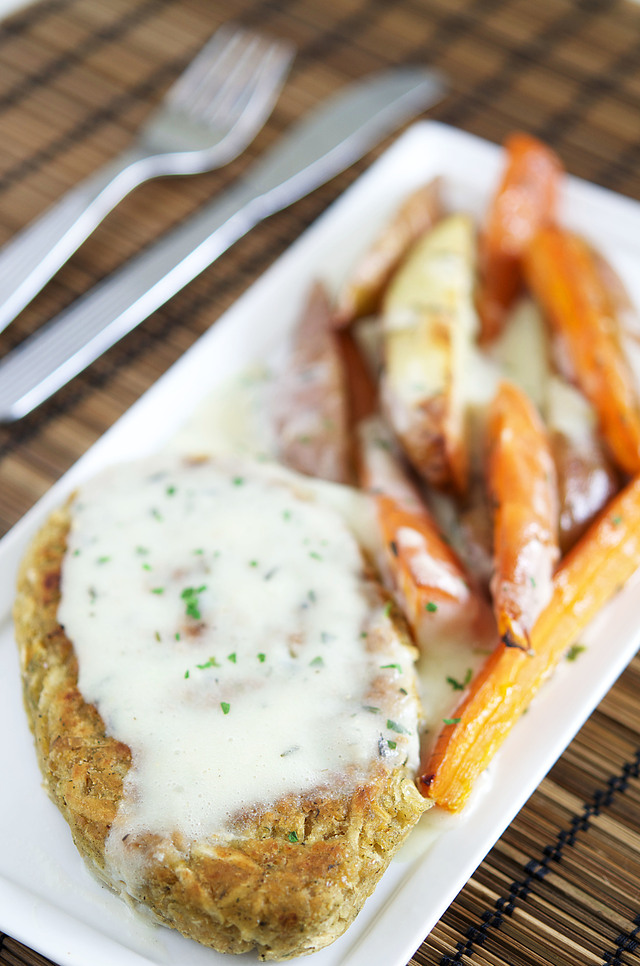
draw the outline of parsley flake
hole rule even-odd
[[[201,615],[199,608],[199,604],[198,595],[207,590],[206,585],[203,585],[198,588],[188,587],[183,590],[180,597],[185,601],[186,609],[186,615],[197,620],[200,619]]]
[[[436,612],[438,609],[437,605],[434,602],[430,601],[425,605],[425,610],[431,613]]]
[[[198,669],[206,669],[212,667],[216,667],[220,666],[216,660],[215,656],[211,656],[208,661],[202,664],[198,664],[196,665]]]
[[[470,683],[473,673],[471,668],[468,668],[463,681],[461,682],[451,676],[447,676],[446,679],[447,683],[449,683],[454,690],[463,690]]]
[[[460,716],[456,718],[444,718],[443,721],[446,725],[449,725],[458,724],[461,720]]]
[[[401,724],[394,721],[390,719],[387,719],[387,728],[399,734],[403,734],[407,735],[411,732]]]
[[[221,708],[224,714],[226,715],[229,713],[230,709],[230,704],[227,702],[222,701],[224,702],[221,702]]]

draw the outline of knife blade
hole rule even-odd
[[[386,136],[436,102],[444,94],[445,82],[435,71],[419,68],[399,68],[373,75],[348,86],[294,126],[277,145],[254,163],[249,173],[233,187],[95,287],[9,353],[0,363],[0,420],[10,423],[27,415],[190,282],[260,221],[298,200],[354,163]]]

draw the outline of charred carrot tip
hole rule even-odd
[[[508,629],[501,637],[501,641],[504,646],[508,648],[515,648],[520,650],[524,653],[531,655],[534,653],[532,649],[529,645],[525,645],[513,636],[512,632]]]

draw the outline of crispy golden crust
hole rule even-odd
[[[313,952],[336,939],[352,922],[398,848],[423,811],[426,803],[402,768],[390,773],[380,766],[350,797],[325,794],[283,801],[267,813],[246,815],[237,838],[223,845],[207,840],[184,842],[177,835],[171,840],[151,836],[127,837],[120,847],[139,856],[139,875],[124,897],[145,904],[159,921],[204,944],[224,952],[242,953],[255,948],[261,959],[284,959]],[[122,883],[116,882],[105,858],[106,841],[123,792],[123,782],[131,764],[130,748],[108,735],[96,707],[85,702],[77,687],[77,662],[74,649],[57,620],[61,567],[70,519],[68,509],[55,513],[34,541],[20,571],[14,615],[21,662],[25,704],[46,789],[69,823],[75,844],[93,871],[110,887],[124,894]]]

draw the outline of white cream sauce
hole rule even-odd
[[[383,605],[371,600],[371,587],[363,577],[360,547],[334,506],[322,504],[306,480],[269,464],[233,459],[193,462],[167,455],[154,461],[115,468],[82,487],[74,503],[68,550],[64,560],[59,618],[78,653],[80,691],[99,710],[109,733],[130,746],[134,758],[111,839],[146,830],[168,834],[176,830],[189,837],[225,834],[238,814],[273,803],[286,794],[308,792],[325,784],[346,790],[376,762],[417,765],[418,727],[410,652],[396,640]]]

